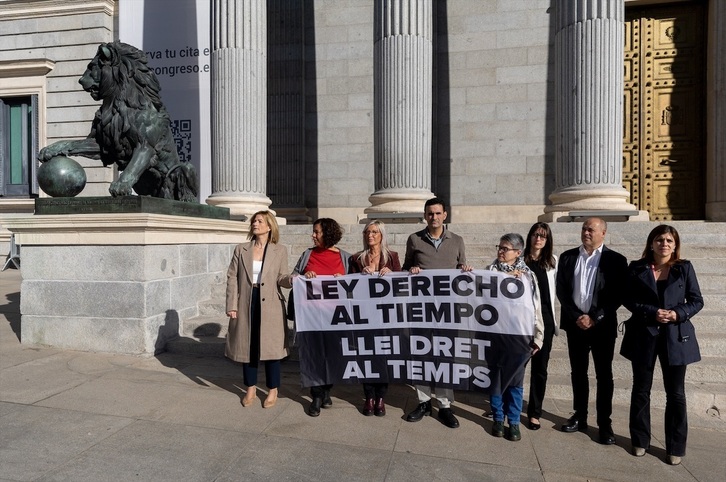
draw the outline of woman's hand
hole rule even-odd
[[[677,313],[673,310],[659,309],[656,313],[656,320],[660,323],[668,323],[677,321]]]
[[[231,310],[226,312],[227,316],[233,319],[236,319],[237,317],[237,311],[235,310]]]
[[[315,278],[317,276],[315,272],[311,271],[306,271],[304,275],[307,279]]]
[[[392,271],[387,267],[383,267],[379,272],[379,276],[383,276],[386,274],[390,273]]]

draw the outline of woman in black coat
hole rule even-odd
[[[643,456],[649,446],[651,437],[650,420],[650,394],[656,357],[660,360],[666,394],[665,427],[667,462],[672,465],[679,464],[686,451],[687,429],[687,411],[685,389],[686,366],[701,359],[700,353],[691,318],[703,308],[703,300],[693,266],[689,261],[680,259],[680,238],[675,228],[667,225],[661,225],[650,231],[642,259],[632,262],[629,267],[627,297],[625,305],[633,316],[625,322],[626,329],[621,348],[621,354],[632,362],[633,374],[630,414],[630,430],[633,456]]]

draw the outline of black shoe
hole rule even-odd
[[[578,431],[582,432],[586,432],[588,427],[586,421],[579,419],[577,415],[575,415],[568,420],[561,428],[562,432],[571,433]]]
[[[315,398],[314,396],[308,410],[308,415],[312,417],[316,417],[320,415],[320,411],[322,403],[322,398]]]
[[[431,401],[430,401],[420,403],[414,410],[407,415],[406,420],[410,422],[417,422],[421,420],[425,415],[431,415],[432,411],[431,406]]]
[[[599,428],[599,443],[606,445],[612,445],[616,443],[615,436],[611,426],[604,426]]]
[[[510,424],[509,429],[509,433],[508,440],[513,441],[517,441],[521,440],[521,433],[519,428],[519,424]]]
[[[323,395],[322,404],[322,408],[326,409],[332,407],[332,400],[330,396],[330,392],[329,390],[325,390]]]
[[[455,416],[451,408],[440,408],[438,411],[438,419],[445,425],[450,428],[458,428],[460,425],[458,420]]]
[[[500,438],[504,436],[504,426],[502,421],[494,421],[492,428],[492,436]]]
[[[375,402],[374,415],[379,417],[384,416],[385,416],[386,412],[385,404],[383,398],[378,398]]]
[[[534,431],[539,430],[541,427],[541,423],[535,423],[530,420],[529,422],[528,420],[528,429]]]

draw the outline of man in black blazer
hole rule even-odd
[[[613,389],[612,365],[617,329],[617,319],[616,312],[623,300],[623,287],[627,278],[627,262],[624,256],[603,246],[608,224],[601,218],[589,218],[583,223],[581,234],[582,246],[564,252],[559,258],[556,288],[557,296],[561,305],[561,328],[566,331],[571,373],[574,415],[561,427],[564,432],[587,431],[587,423],[589,390],[588,371],[590,351],[593,359],[597,380],[596,409],[600,443],[611,445],[615,443],[611,422]]]

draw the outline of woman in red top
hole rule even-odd
[[[347,273],[350,254],[334,246],[341,240],[343,232],[341,227],[335,220],[328,218],[321,218],[314,221],[312,237],[314,247],[307,249],[300,257],[293,272],[293,276],[303,274],[307,279],[322,275],[343,275]],[[321,407],[328,408],[332,406],[330,395],[332,384],[311,387],[311,395],[312,401],[307,413],[314,417],[319,416]]]
[[[377,274],[382,276],[393,271],[401,271],[400,261],[397,252],[391,251],[388,247],[384,223],[374,219],[366,225],[363,231],[363,250],[353,255],[350,259],[349,273]],[[387,391],[388,383],[363,383],[365,402],[362,413],[367,416],[373,415],[384,416],[385,410],[384,397]]]

